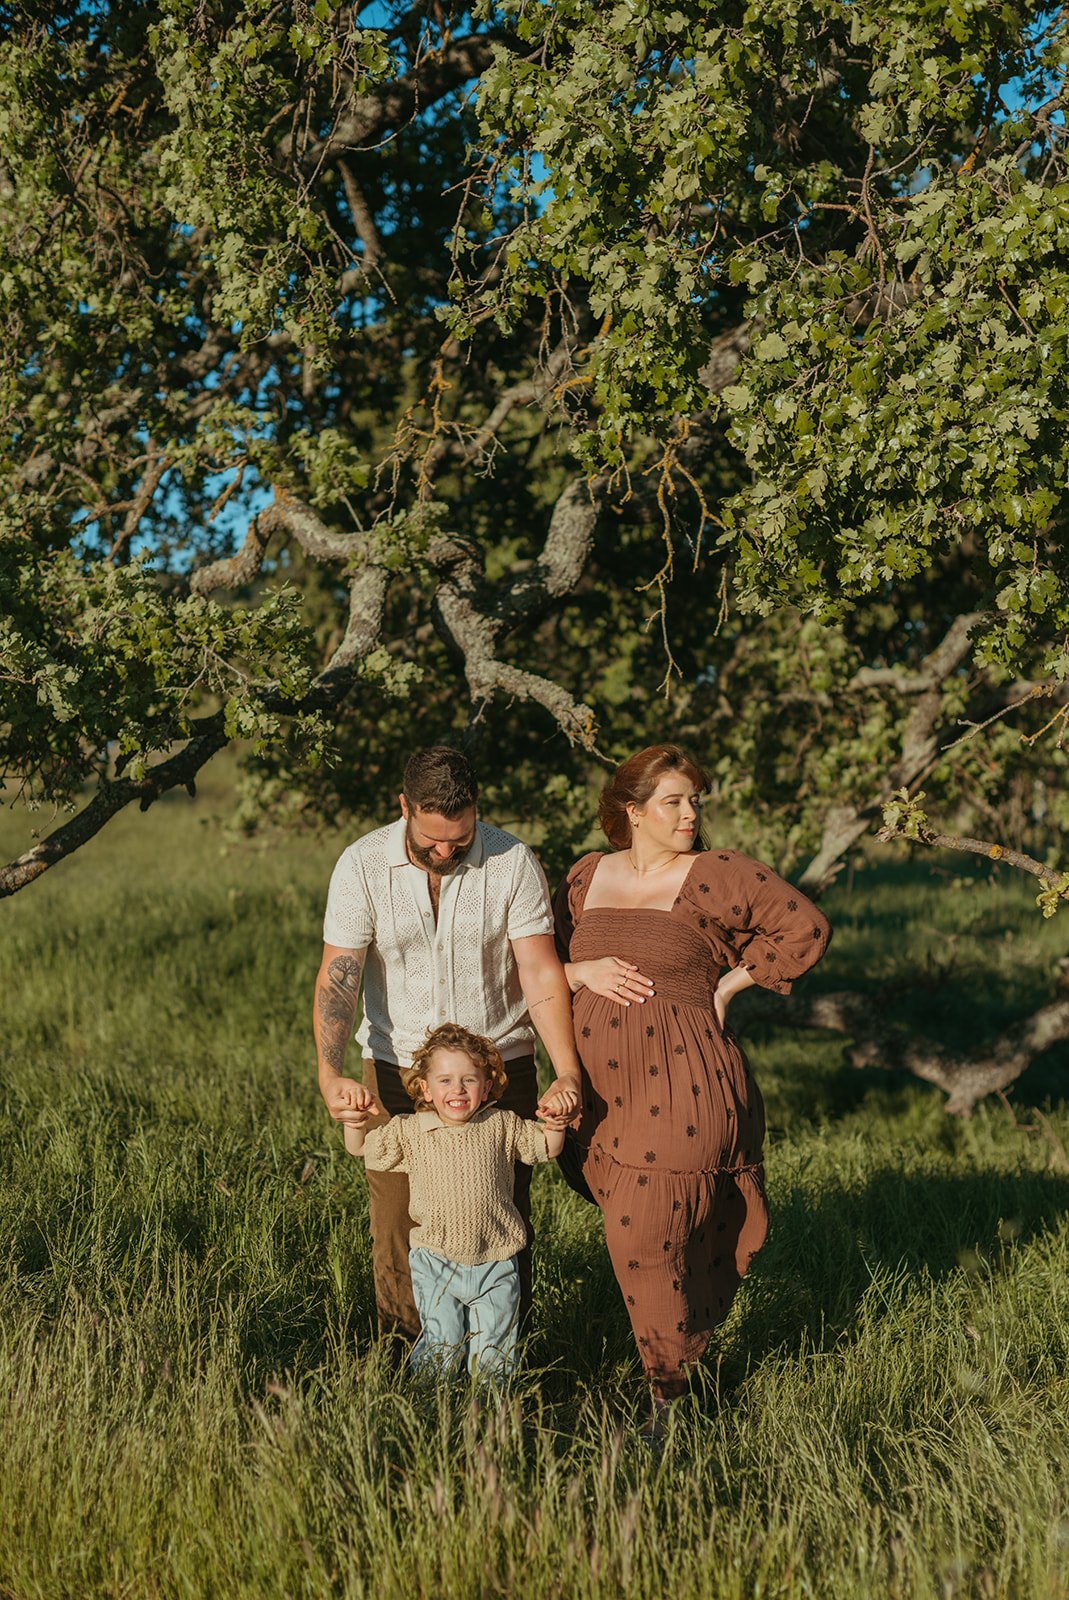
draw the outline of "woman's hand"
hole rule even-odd
[[[535,1115],[551,1129],[563,1130],[574,1119],[579,1109],[580,1099],[578,1083],[570,1077],[556,1079],[540,1098]]]
[[[642,974],[634,964],[619,958],[609,956],[592,960],[568,963],[565,969],[572,992],[585,988],[598,995],[628,1006],[634,1001],[642,1003],[655,993],[653,982]]]
[[[748,969],[737,967],[723,974],[713,994],[713,1009],[722,1032],[725,1030],[728,1007],[735,994],[753,986],[755,981],[752,974]]]

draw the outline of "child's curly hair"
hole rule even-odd
[[[473,1063],[485,1072],[490,1082],[488,1101],[497,1101],[507,1086],[508,1080],[500,1053],[489,1038],[478,1035],[455,1023],[444,1023],[430,1031],[414,1056],[405,1083],[406,1092],[418,1107],[425,1101],[426,1075],[434,1052],[441,1048],[460,1051],[467,1055]]]

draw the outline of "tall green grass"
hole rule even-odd
[[[0,909],[0,1464],[0,1597],[409,1596],[711,1597],[898,1596],[908,1600],[1069,1597],[1069,1186],[1042,1137],[1018,1131],[998,1103],[955,1123],[926,1086],[843,1066],[841,1042],[767,1029],[749,1047],[769,1105],[772,1232],[657,1459],[636,1438],[644,1391],[596,1217],[549,1171],[536,1175],[536,1306],[523,1375],[504,1403],[415,1385],[374,1342],[363,1171],[345,1158],[316,1094],[307,1019],[325,885],[340,840],[226,849],[207,801],[168,800],[144,818],[124,815],[94,846]],[[829,899],[837,940],[814,984],[867,986],[917,1025],[966,1047],[1048,995],[1065,931],[1037,920],[1025,885],[977,880],[958,891],[905,864],[861,876]],[[1057,1092],[1067,1057],[1052,1052],[1019,1086],[1017,1101],[1046,1103],[1056,1135],[1069,1139]],[[918,968],[928,976],[920,990],[894,992]],[[17,847],[10,816],[0,840]]]

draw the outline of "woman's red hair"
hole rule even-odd
[[[619,850],[627,849],[631,842],[631,824],[626,809],[628,804],[645,807],[665,773],[678,772],[702,792],[710,789],[710,779],[679,746],[672,744],[655,744],[638,752],[619,766],[601,795],[598,812],[599,824],[613,848]]]

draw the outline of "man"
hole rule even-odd
[[[363,1083],[374,1095],[384,1118],[413,1112],[401,1075],[430,1028],[451,1021],[493,1040],[504,1060],[510,1083],[499,1104],[529,1118],[539,1107],[532,1024],[542,1038],[558,1078],[550,1091],[553,1114],[578,1108],[579,1068],[572,1031],[570,990],[554,947],[551,912],[545,879],[531,851],[514,837],[478,820],[476,776],[464,754],[444,745],[417,752],[405,767],[400,819],[360,838],[342,854],[332,876],[324,925],[324,950],[315,990],[314,1019],[320,1090],[332,1117],[343,1124],[353,1116],[357,1084],[343,1072],[363,978],[365,1014],[356,1038],[363,1052]],[[420,1330],[408,1267],[408,1179],[402,1172],[368,1172],[373,1268],[380,1332],[416,1339]],[[519,1258],[523,1306],[530,1294],[529,1166],[516,1171],[515,1202],[527,1226],[528,1245]]]

